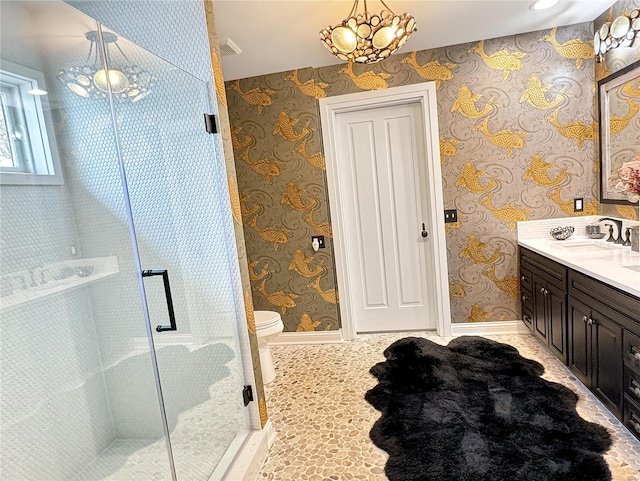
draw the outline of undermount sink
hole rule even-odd
[[[601,241],[585,240],[583,241],[570,241],[559,244],[560,247],[582,251],[607,250],[612,250],[617,249],[617,246],[614,244]]]

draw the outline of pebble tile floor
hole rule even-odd
[[[313,345],[284,345],[271,347],[277,374],[275,381],[266,386],[269,415],[275,426],[278,436],[258,476],[258,480],[308,481],[350,480],[387,481],[384,471],[387,455],[369,440],[369,431],[380,414],[364,400],[365,392],[375,386],[376,380],[367,372],[376,362],[384,361],[383,350],[393,342],[407,336],[420,336],[446,345],[452,338],[440,338],[432,332],[415,333],[393,333],[361,335],[354,341],[335,344]],[[614,443],[606,456],[614,481],[640,481],[640,444],[571,373],[551,352],[531,335],[486,336],[484,337],[515,346],[524,357],[536,360],[545,366],[545,379],[565,385],[579,395],[578,411],[584,419],[601,424],[611,432]]]

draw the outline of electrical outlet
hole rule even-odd
[[[584,210],[584,203],[583,198],[574,198],[574,212],[583,212]]]
[[[312,236],[312,243],[317,239],[319,246],[320,249],[325,248],[325,240],[324,236]]]
[[[458,218],[457,217],[457,210],[455,209],[448,209],[450,210],[445,210],[444,213],[445,223],[453,223],[457,222]]]

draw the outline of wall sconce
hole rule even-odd
[[[612,22],[603,24],[599,30],[597,30],[594,36],[594,51],[597,63],[604,61],[604,54],[610,50],[620,46],[629,47],[633,45],[636,39],[640,38],[640,9],[635,9],[629,14],[623,14],[618,17]]]

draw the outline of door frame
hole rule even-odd
[[[342,337],[347,340],[354,340],[356,333],[349,279],[349,272],[344,240],[345,224],[342,208],[342,200],[338,181],[342,164],[338,162],[336,145],[337,133],[336,116],[342,113],[395,105],[420,103],[423,119],[427,158],[427,195],[429,199],[432,214],[427,227],[433,243],[432,254],[427,253],[427,262],[431,262],[434,267],[435,277],[434,281],[435,291],[434,295],[437,333],[441,336],[451,336],[451,320],[448,281],[448,272],[444,216],[444,206],[439,148],[439,136],[437,116],[437,106],[435,82],[426,82],[413,85],[343,95],[319,99],[322,133],[326,164],[326,169],[336,269],[336,277],[340,300],[338,305],[342,326]]]

